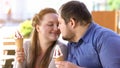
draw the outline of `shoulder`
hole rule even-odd
[[[93,30],[93,35],[92,36],[94,37],[94,41],[96,39],[103,41],[104,41],[110,37],[114,37],[113,36],[115,37],[119,35],[113,31],[109,29],[96,24]]]
[[[67,50],[67,45],[66,45],[63,43],[59,41],[57,41],[56,45],[59,45],[62,50]]]
[[[30,46],[31,45],[30,40],[31,39],[25,39],[23,45],[24,50],[26,57],[28,55]]]
[[[112,35],[116,35],[116,33],[110,29],[99,25],[97,24],[95,24],[94,31],[95,34],[102,35],[108,35],[106,36]]]
[[[120,44],[119,45],[120,37],[118,34],[111,30],[110,29],[99,26],[99,27],[96,28],[94,32],[94,35],[92,36],[93,38],[92,37],[94,44],[92,45],[94,45],[96,49],[97,46],[98,53],[101,49],[102,48],[107,48],[107,49],[111,47],[109,46],[113,46],[113,44],[117,46],[119,46]],[[113,50],[113,47],[112,48]],[[111,49],[111,51],[112,51],[112,50]]]
[[[28,39],[24,39],[23,48],[26,48],[24,49],[29,48],[30,44],[30,40]]]

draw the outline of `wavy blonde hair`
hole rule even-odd
[[[28,59],[30,60],[27,60],[27,68],[34,68],[35,67],[35,63],[37,58],[40,54],[41,53],[40,42],[38,41],[40,41],[38,37],[38,33],[35,27],[37,26],[35,25],[40,25],[40,20],[42,20],[42,19],[45,14],[52,13],[56,13],[57,14],[56,10],[55,10],[52,8],[46,8],[42,10],[37,14],[33,17],[32,22],[32,26],[34,27],[33,30],[31,38],[31,45],[29,49],[30,55],[29,53],[29,58]],[[50,46],[47,50],[45,54],[39,63],[40,64],[39,67],[42,68],[48,68],[51,58],[52,60],[51,53],[51,52],[56,42],[57,41],[53,42],[52,46]]]

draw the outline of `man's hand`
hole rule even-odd
[[[80,67],[70,62],[66,61],[59,61],[55,62],[57,68],[83,68],[85,67]]]

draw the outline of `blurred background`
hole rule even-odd
[[[14,32],[18,29],[20,30],[26,39],[29,39],[29,37],[31,33],[32,29],[31,22],[32,17],[42,9],[46,7],[50,7],[56,9],[58,12],[59,7],[64,3],[71,0],[0,0],[0,49],[2,53],[0,53],[0,55],[4,56],[1,58],[0,59],[0,68],[12,68],[12,66],[14,59],[14,52],[15,48],[14,37]],[[119,34],[120,34],[120,4],[120,0],[78,0],[84,2],[91,13],[95,22],[104,27],[106,27],[114,31]],[[62,40],[61,36],[59,39],[65,43],[66,45],[67,41]]]
[[[25,22],[23,21],[29,22],[34,15],[35,13],[39,12],[42,8],[49,7],[56,8],[54,9],[58,10],[60,6],[64,3],[68,1],[71,1],[69,0],[56,0],[58,1],[52,0],[0,0],[0,38],[11,38],[13,33],[16,29],[17,28],[19,28],[18,26],[20,25],[18,24]],[[99,0],[101,1],[97,0],[78,0],[84,2],[88,8],[91,13],[93,12],[91,11],[112,11],[119,10],[120,8],[120,0]]]

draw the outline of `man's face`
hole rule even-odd
[[[63,39],[66,40],[70,41],[73,37],[72,29],[70,25],[69,26],[69,22],[66,24],[64,20],[60,15],[58,18],[59,24],[59,28],[61,32],[62,36]]]

